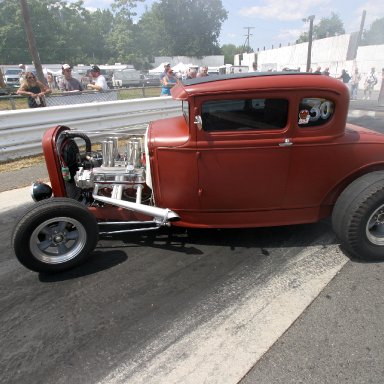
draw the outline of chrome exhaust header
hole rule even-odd
[[[180,217],[176,213],[169,209],[165,209],[157,207],[150,206],[143,204],[130,202],[128,201],[93,194],[93,198],[97,201],[128,209],[139,213],[154,217],[155,220],[161,223],[161,225],[165,225],[169,222],[179,221]]]

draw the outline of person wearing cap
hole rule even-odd
[[[164,70],[160,75],[160,82],[161,84],[163,79],[164,77],[165,76],[166,76],[168,72],[171,67],[169,62],[165,62],[164,65]]]
[[[81,83],[76,79],[72,77],[72,67],[68,64],[64,64],[62,67],[62,73],[64,77],[62,79],[59,83],[59,89],[63,92],[74,92],[83,91],[83,87]]]
[[[170,90],[178,81],[172,69],[170,67],[167,72],[163,77],[161,83],[162,85],[161,92],[160,96],[170,96],[171,94]]]
[[[101,74],[100,69],[99,67],[95,65],[96,66],[92,66],[90,73],[92,77],[94,80],[91,84],[87,84],[87,88],[92,89],[99,91],[104,91],[109,89],[105,77]]]

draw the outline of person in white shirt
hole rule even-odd
[[[375,72],[375,68],[371,68],[371,72],[368,75],[365,80],[364,89],[364,98],[362,99],[370,99],[372,91],[373,91],[374,87],[377,83],[378,81],[377,76]],[[368,97],[367,95],[368,92]]]
[[[96,65],[91,68],[91,69],[90,73],[94,81],[91,83],[86,85],[88,89],[93,89],[99,91],[104,91],[109,89],[105,78],[100,72],[100,68]]]

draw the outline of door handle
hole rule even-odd
[[[281,147],[291,146],[293,144],[289,138],[287,138],[283,141],[285,142],[279,143],[280,148]]]

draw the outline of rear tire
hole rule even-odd
[[[96,247],[98,240],[98,225],[95,217],[85,206],[75,200],[67,198],[54,198],[41,201],[28,210],[16,225],[12,235],[12,245],[18,260],[28,269],[38,272],[58,272],[72,268],[82,263],[88,258],[91,251]]]
[[[384,171],[377,171],[364,175],[350,184],[340,195],[334,207],[332,218],[333,228],[340,241],[342,246],[356,258],[364,260],[384,260]]]

